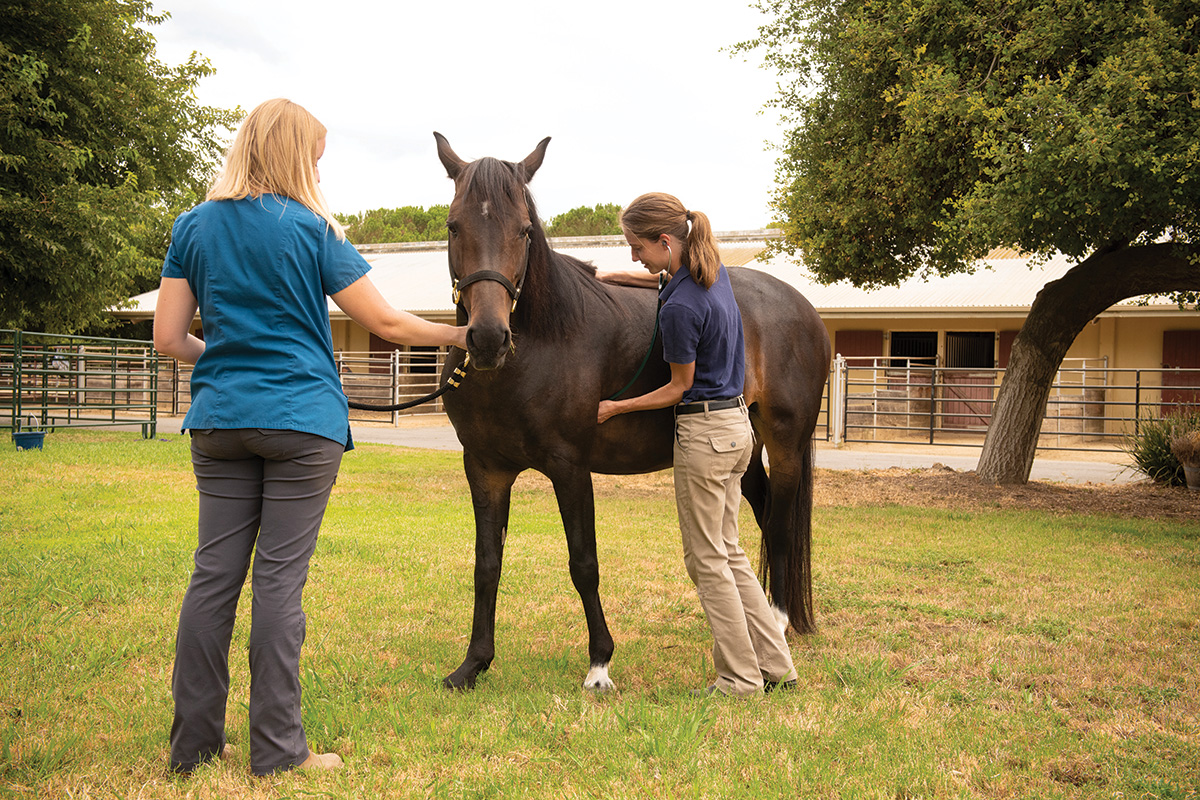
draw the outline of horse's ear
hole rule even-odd
[[[448,176],[452,179],[457,179],[458,175],[468,163],[459,158],[450,146],[447,139],[435,130],[434,134],[437,145],[437,150],[439,158],[446,169]]]
[[[545,137],[537,146],[532,153],[525,158],[521,164],[525,181],[530,181],[543,162],[545,152],[551,137]]]

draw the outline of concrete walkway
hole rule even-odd
[[[906,469],[924,469],[939,463],[960,471],[974,470],[977,465],[981,451],[981,447],[951,447],[854,443],[837,448],[824,443],[818,443],[815,462],[817,467],[840,470],[884,469],[895,467]],[[1143,477],[1123,466],[1123,453],[1055,453],[1048,455],[1036,455],[1030,480],[1078,484],[1087,483],[1115,484],[1134,481]],[[418,421],[397,427],[351,426],[355,441],[431,449],[461,451],[461,446],[452,427],[444,419],[439,423]]]
[[[886,469],[894,467],[905,469],[923,469],[939,464],[961,471],[975,470],[981,451],[981,447],[966,447],[851,443],[838,448],[819,441],[816,452],[816,465],[821,468],[843,470]],[[1119,452],[1042,451],[1035,457],[1030,480],[1074,484],[1118,484],[1138,481],[1145,477],[1125,466],[1125,455]],[[435,450],[462,451],[461,443],[444,415],[415,415],[403,418],[399,426],[368,424],[351,424],[355,443],[373,443]],[[159,417],[158,433],[179,433],[181,418]]]

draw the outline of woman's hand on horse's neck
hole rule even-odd
[[[596,272],[596,278],[602,282],[614,285],[632,286],[642,288],[658,288],[659,284],[658,276],[650,274],[643,270],[623,270],[619,271]]]

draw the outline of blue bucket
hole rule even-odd
[[[45,433],[38,430],[38,432],[18,432],[11,434],[17,450],[42,449]]]

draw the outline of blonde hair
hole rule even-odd
[[[266,193],[276,194],[299,202],[323,219],[341,240],[345,238],[344,229],[331,212],[319,187],[316,168],[317,147],[328,131],[313,115],[301,106],[287,99],[279,98],[263,102],[246,117],[226,155],[224,168],[207,193],[206,200],[242,199],[248,196],[257,198]]]
[[[655,242],[662,234],[668,234],[683,243],[681,262],[689,271],[695,281],[707,290],[715,283],[719,274],[720,262],[719,248],[707,216],[702,212],[688,211],[676,197],[665,193],[656,192],[640,195],[622,211],[620,219],[621,228],[637,237]]]

